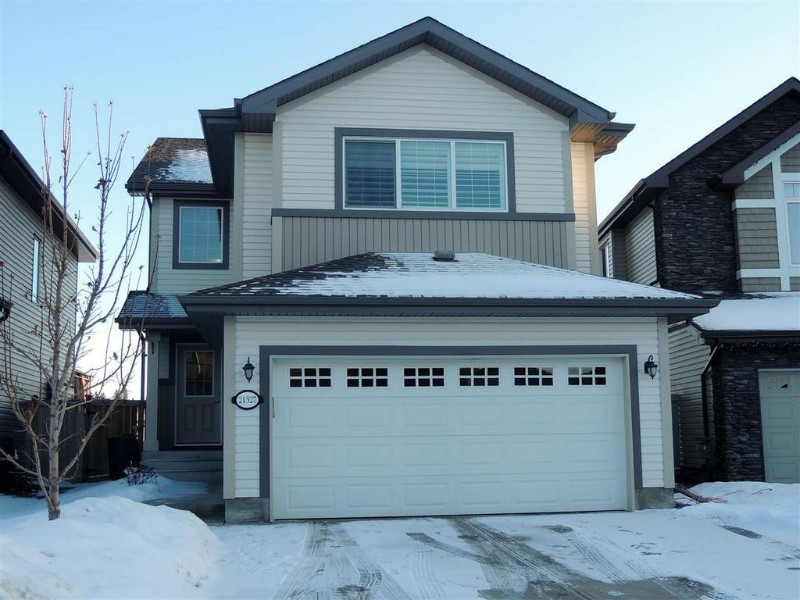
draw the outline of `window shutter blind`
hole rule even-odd
[[[450,142],[422,141],[401,141],[401,198],[403,207],[430,208],[450,208]]]
[[[456,142],[456,203],[458,208],[477,209],[499,209],[505,206],[505,149],[502,144],[494,143],[468,142]]]
[[[378,208],[395,208],[395,143],[391,141],[373,141],[347,140],[345,144],[346,177],[345,182],[345,206],[359,208],[365,207]]]

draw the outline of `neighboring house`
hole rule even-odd
[[[4,131],[0,130],[0,300],[12,304],[6,319],[0,325],[20,346],[29,348],[47,360],[48,346],[40,333],[43,325],[44,311],[41,305],[44,293],[43,282],[52,274],[53,262],[45,256],[46,238],[42,213],[45,202],[42,192],[44,184]],[[65,219],[58,202],[53,202],[54,230],[56,239],[61,239],[64,225],[68,230],[68,237],[74,251],[69,274],[65,281],[69,288],[68,295],[77,293],[78,262],[94,262],[97,252],[69,216]],[[10,348],[2,347],[0,351],[0,373],[13,375],[22,400],[46,393],[39,369]],[[0,387],[0,438],[13,438],[20,449],[21,427],[11,410],[10,400]],[[74,322],[76,314],[64,315]]]
[[[671,388],[680,409],[680,463],[687,478],[698,477],[713,452],[715,469],[710,476],[733,480],[800,481],[800,238],[800,80],[791,78],[645,179],[641,180],[600,225],[600,245],[604,272],[611,277],[724,299],[709,315],[670,326]]]
[[[705,313],[716,301],[598,277],[594,161],[613,150],[633,126],[613,122],[610,112],[428,17],[237,101],[232,108],[200,111],[204,140],[159,138],[128,181],[130,193],[142,193],[148,180],[151,199],[150,255],[154,273],[149,291],[132,294],[117,321],[125,328],[144,319],[149,349],[146,458],[174,474],[195,467],[211,471],[220,455],[227,520],[599,510],[672,504],[673,471],[668,380],[642,372],[649,358],[667,372],[667,323]],[[264,402],[245,411],[231,400],[243,390],[254,390]]]

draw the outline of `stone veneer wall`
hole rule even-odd
[[[758,370],[765,368],[800,368],[800,341],[773,346],[763,345],[729,346],[719,348],[712,367],[713,401],[716,442],[715,476],[722,480],[737,481],[749,480],[764,481],[762,434],[758,378]]]
[[[714,178],[739,162],[800,120],[800,101],[787,96],[773,104],[670,175],[670,187],[658,195],[654,202],[656,247],[658,259],[658,279],[662,287],[687,292],[718,291],[734,293],[739,292],[735,274],[737,268],[735,223],[731,203],[733,199],[731,191],[713,189]]]

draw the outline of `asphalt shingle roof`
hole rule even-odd
[[[163,184],[213,184],[205,141],[201,138],[175,138],[159,137],[149,148],[126,183],[126,188],[131,192],[144,190],[149,176],[152,185]]]
[[[126,299],[116,319],[118,323],[131,325],[148,324],[155,322],[162,322],[170,320],[187,320],[188,316],[177,297],[173,295],[164,295],[148,293],[141,291],[131,291]]]
[[[431,253],[366,253],[299,269],[198,291],[188,295],[187,299],[203,297],[224,298],[297,297],[364,298],[419,298],[554,299],[659,299],[690,300],[698,297],[673,291],[480,253],[457,254],[454,261],[435,261]]]

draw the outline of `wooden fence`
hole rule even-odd
[[[108,439],[115,436],[128,434],[135,436],[141,446],[144,437],[145,401],[124,400],[118,402],[116,407],[103,426],[96,431],[87,445],[82,456],[75,469],[69,476],[71,481],[81,482],[104,477],[109,474],[108,455]],[[61,451],[61,461],[71,460],[96,414],[105,411],[111,405],[112,400],[98,399],[79,408],[67,412],[62,429],[61,436],[64,441]],[[37,414],[36,423],[37,431],[42,435],[46,434],[49,411],[43,406]],[[47,458],[45,452],[42,460],[45,474],[47,467]]]

